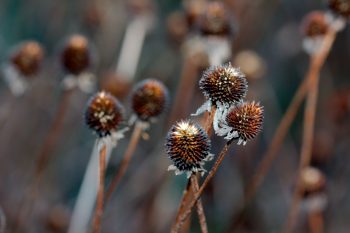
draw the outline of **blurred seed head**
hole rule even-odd
[[[210,68],[205,71],[199,83],[199,87],[203,92],[206,97],[210,99],[213,105],[216,105],[216,102],[232,104],[233,103],[241,101],[246,95],[248,88],[247,81],[244,74],[237,68],[232,67],[230,63],[225,65],[215,66]]]
[[[214,36],[229,36],[232,32],[230,22],[226,11],[225,6],[222,2],[216,1],[212,1],[214,2],[209,2],[206,7],[205,11],[199,22],[199,28],[201,33],[205,35]]]
[[[125,98],[128,94],[131,88],[131,82],[125,77],[121,75],[114,72],[108,72],[101,78],[101,82],[100,85],[101,89],[106,91],[121,100]]]
[[[312,38],[320,36],[324,36],[327,32],[329,28],[329,26],[325,13],[321,11],[312,11],[305,16],[303,20],[302,27],[302,31],[304,36],[307,37]]]
[[[204,14],[206,8],[207,2],[206,0],[184,0],[183,3],[186,16],[187,22],[190,28],[194,26],[198,21],[200,17]]]
[[[263,122],[263,107],[258,104],[260,103],[252,102],[244,102],[232,107],[229,111],[226,117],[226,121],[229,127],[232,127],[234,131],[237,131],[239,138],[245,142],[252,139],[256,137],[259,132],[261,131]]]
[[[189,29],[186,19],[185,14],[180,11],[176,11],[172,13],[171,13],[167,19],[167,31],[171,39],[177,43],[181,43],[184,40],[188,33]]]
[[[173,125],[168,133],[166,140],[166,150],[169,157],[172,160],[174,168],[176,168],[177,174],[184,172],[191,172],[204,171],[203,167],[204,161],[206,161],[210,155],[209,151],[211,146],[208,136],[204,130],[199,126],[188,121],[182,121],[174,125]],[[170,166],[169,169],[173,169]]]
[[[47,228],[50,232],[59,233],[67,232],[68,227],[70,219],[70,213],[66,207],[58,205],[60,206],[55,206],[49,213],[46,220],[46,226]]]
[[[317,193],[323,192],[325,190],[326,184],[326,179],[323,173],[318,169],[314,167],[307,167],[307,168],[302,169],[300,178],[301,180],[301,184],[303,188],[305,197],[306,196],[311,195]]]
[[[11,57],[11,62],[22,75],[28,77],[37,74],[40,68],[44,55],[44,51],[41,45],[38,43],[34,41],[27,41],[29,42],[25,42],[18,47]]]
[[[162,113],[164,112],[166,105],[168,101],[168,91],[166,87],[160,82],[156,80],[152,79],[148,79],[139,83],[135,88],[132,93],[131,99],[132,103],[132,109],[139,119],[144,121],[148,121],[152,118],[158,117]]]
[[[89,49],[89,42],[87,38],[81,35],[74,35],[69,38],[64,47],[62,53],[61,57],[63,66],[68,72],[74,74],[74,75],[78,75],[84,71],[90,66],[91,62],[91,55]]]
[[[122,106],[117,99],[110,94],[103,91],[96,94],[89,100],[85,113],[85,119],[86,123],[90,129],[94,130],[99,136],[99,137],[103,137],[111,134],[111,132],[116,130],[120,124],[123,118],[123,113],[122,115],[123,110]]]
[[[336,14],[340,16],[345,18],[346,19],[350,19],[350,0],[328,0],[328,5],[331,10]]]
[[[234,64],[236,67],[240,67],[241,71],[245,74],[248,80],[258,79],[262,77],[265,73],[266,69],[266,65],[263,59],[255,51],[249,50],[243,50],[237,54],[234,60]]]

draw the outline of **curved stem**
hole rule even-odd
[[[311,81],[310,82],[310,90],[308,94],[305,108],[304,119],[304,123],[303,138],[298,172],[297,179],[296,187],[294,191],[291,206],[288,215],[287,221],[285,227],[285,232],[287,233],[292,232],[296,221],[297,221],[299,205],[302,197],[303,188],[301,182],[300,174],[304,168],[306,168],[310,164],[312,153],[312,149],[314,130],[316,110],[317,104],[318,92],[318,88],[320,72],[325,60],[329,53],[336,36],[336,31],[330,29],[326,35],[322,44],[322,46],[318,53],[317,53],[312,57],[310,67],[310,72],[308,73],[308,77]]]
[[[198,218],[199,216],[199,221],[202,233],[208,233],[208,231],[206,219],[202,202],[200,198],[199,198],[196,203]],[[194,193],[196,193],[199,191],[199,187],[198,180],[196,175],[192,174],[191,177],[191,185]]]
[[[213,177],[217,171],[219,166],[223,160],[228,150],[231,143],[231,141],[229,141],[224,147],[222,151],[220,153],[213,167],[205,179],[203,183],[189,205],[187,206],[186,211],[183,212],[180,216],[178,220],[172,228],[170,233],[177,233],[190,214],[193,207],[194,206],[206,187]]]
[[[143,128],[141,124],[140,123],[136,123],[128,146],[122,160],[118,171],[114,177],[110,185],[106,194],[106,203],[111,197],[111,196],[117,187],[120,181],[125,174],[126,171],[130,161],[135,151],[141,135]]]

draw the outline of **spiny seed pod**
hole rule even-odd
[[[314,37],[323,36],[326,34],[329,28],[325,13],[320,11],[313,11],[306,15],[303,21],[302,26],[303,33],[305,37],[314,38]]]
[[[203,16],[202,17],[199,23],[200,32],[205,35],[214,36],[228,36],[232,33],[230,22],[228,17],[227,16],[225,7],[223,3],[221,2],[215,1],[207,4],[207,6]]]
[[[12,63],[17,69],[21,74],[27,77],[37,74],[39,70],[41,63],[43,59],[44,53],[42,46],[38,43],[34,41],[30,41],[23,43],[14,53],[11,58]]]
[[[230,63],[226,65],[223,65],[212,67],[206,70],[203,75],[199,83],[199,88],[203,91],[205,96],[210,99],[213,105],[217,105],[217,102],[231,104],[242,100],[246,95],[248,87],[247,81],[244,74],[237,68],[232,67]]]
[[[302,170],[300,178],[301,180],[301,184],[303,188],[304,192],[304,196],[308,196],[310,195],[319,193],[324,191],[326,186],[326,179],[324,175],[319,169],[312,167],[307,167]]]
[[[89,66],[91,62],[91,60],[89,48],[89,43],[87,38],[83,36],[79,35],[73,35],[67,42],[63,50],[61,60],[62,58],[62,63],[64,68],[70,73],[77,75],[86,70]]]
[[[211,158],[211,155],[209,151],[211,146],[208,136],[204,130],[199,126],[188,121],[182,121],[172,126],[169,132],[166,139],[166,147],[167,153],[169,157],[172,161],[174,165],[169,166],[169,170],[175,170],[175,174],[180,174],[185,172],[189,175],[192,172],[204,171],[203,167],[204,162]]]
[[[341,16],[342,17],[346,18],[344,19],[349,19],[350,17],[350,0],[329,0],[328,3],[329,8],[336,14]]]
[[[139,83],[133,91],[132,94],[132,108],[140,120],[147,121],[153,118],[158,116],[163,113],[167,103],[168,99],[168,92],[166,87],[160,82],[156,80],[152,79],[148,79]]]
[[[230,128],[231,126],[234,131],[237,131],[239,139],[245,144],[249,140],[253,139],[261,130],[263,122],[263,107],[257,103],[253,102],[245,102],[231,108],[228,113],[225,120]]]
[[[87,125],[93,130],[101,137],[103,137],[111,134],[112,131],[115,131],[120,124],[123,118],[122,113],[123,109],[121,105],[117,99],[110,94],[103,91],[96,94],[89,100],[85,114],[85,120]]]

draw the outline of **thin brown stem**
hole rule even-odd
[[[95,213],[93,223],[93,233],[100,233],[101,231],[101,220],[103,212],[104,200],[104,184],[105,180],[106,160],[106,153],[107,147],[105,143],[100,150],[99,163],[99,184],[97,198]]]
[[[34,170],[34,179],[30,185],[27,192],[23,195],[25,195],[22,199],[18,208],[18,212],[15,218],[14,232],[16,232],[20,227],[22,219],[26,219],[26,216],[30,216],[36,201],[36,197],[38,193],[38,189],[44,172],[47,167],[55,145],[58,139],[64,120],[69,104],[70,97],[73,91],[74,90],[66,90],[64,93],[56,114],[51,126],[45,138],[40,151]]]
[[[141,135],[143,130],[142,124],[136,123],[128,146],[122,160],[119,168],[110,185],[106,194],[106,202],[110,199],[113,193],[116,189],[118,185],[122,178],[125,174],[131,159],[135,151]]]
[[[197,214],[198,214],[201,231],[203,233],[208,233],[208,231],[206,219],[202,202],[200,198],[199,198],[196,203]],[[191,177],[191,184],[193,191],[193,193],[197,193],[199,191],[199,187],[198,180],[196,175],[192,174]]]
[[[302,197],[303,187],[301,183],[300,175],[303,169],[309,166],[311,159],[312,153],[312,148],[314,132],[315,119],[318,95],[318,88],[320,72],[325,60],[329,53],[336,36],[336,32],[331,29],[326,35],[322,44],[322,46],[318,53],[317,53],[312,57],[310,67],[310,71],[308,74],[308,78],[310,78],[310,89],[307,98],[304,115],[304,123],[303,138],[298,172],[296,186],[293,195],[290,209],[285,227],[285,233],[289,233],[293,231],[293,229],[298,217],[299,205]]]
[[[187,206],[186,211],[185,211],[180,215],[179,219],[171,229],[171,233],[177,233],[190,214],[193,207],[194,206],[208,184],[216,173],[218,169],[219,166],[223,160],[228,150],[231,143],[231,141],[225,145],[223,149],[220,153],[213,167],[205,179],[203,183],[189,205]]]
[[[310,233],[324,233],[324,221],[323,212],[320,210],[316,211],[312,211],[312,212],[308,214],[308,221],[309,225]]]

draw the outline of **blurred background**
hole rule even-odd
[[[95,0],[57,1],[35,0],[0,0],[0,56],[2,71],[6,69],[21,43],[30,40],[38,41],[44,50],[39,72],[29,77],[22,75],[28,86],[22,95],[15,95],[9,88],[5,71],[0,75],[0,231],[5,224],[9,233],[16,220],[17,212],[32,180],[39,154],[65,94],[63,80],[71,73],[62,63],[62,51],[71,35],[80,34],[88,38],[89,60],[88,72],[94,75],[95,90],[105,89],[116,95],[125,106],[127,119],[132,115],[129,94],[134,84],[141,80],[152,77],[162,81],[169,88],[170,102],[165,112],[148,130],[148,139],[139,141],[134,157],[122,182],[106,206],[102,224],[102,232],[169,232],[187,179],[166,171],[170,163],[164,151],[165,135],[172,124],[181,119],[189,118],[205,100],[197,85],[203,70],[209,66],[210,60],[204,48],[190,40],[195,35],[206,36],[193,19],[198,9],[189,7],[193,1],[157,0]],[[237,219],[244,196],[244,189],[253,174],[298,86],[304,78],[309,62],[309,57],[302,49],[302,36],[300,27],[303,16],[313,10],[327,10],[326,1],[224,0],[225,8],[233,35],[224,35],[230,47],[229,55],[222,60],[241,68],[247,76],[249,87],[247,99],[258,101],[265,107],[264,129],[258,137],[244,146],[232,146],[217,174],[203,195],[203,203],[208,223],[209,232],[280,232],[286,220],[294,187],[300,152],[303,123],[303,105],[300,110],[266,178],[247,208],[243,218]],[[328,203],[322,211],[324,218],[324,232],[349,233],[350,197],[349,192],[350,162],[350,27],[339,33],[321,74],[312,159],[312,164],[322,172],[326,180],[325,194]],[[48,165],[43,174],[32,213],[20,222],[20,232],[32,233],[51,232],[67,232],[71,215],[96,136],[85,125],[83,116],[87,100],[93,93],[76,88],[71,91],[59,132],[51,151]],[[115,173],[130,138],[130,130],[114,150],[107,171],[106,178],[108,183]],[[311,232],[308,208],[302,203],[295,232]],[[212,153],[218,154],[226,141],[212,135]],[[197,216],[193,213],[191,226],[188,232],[200,232]]]

